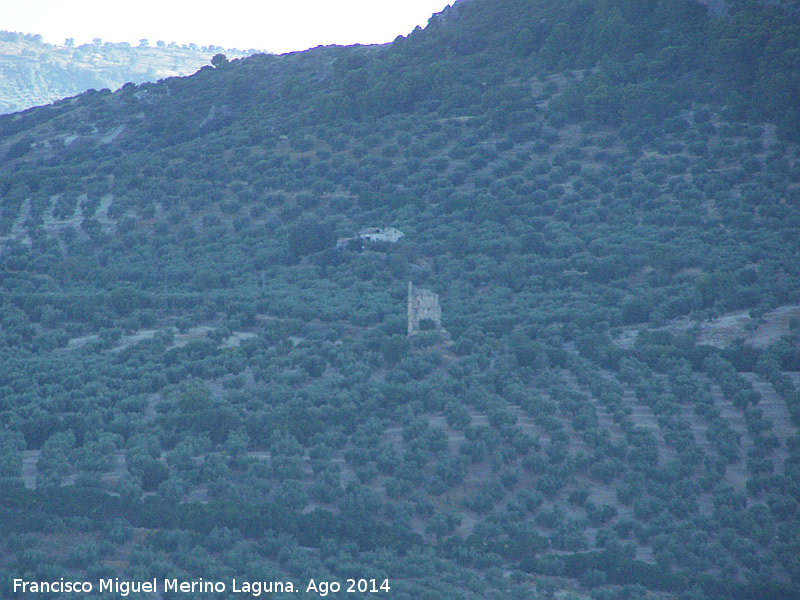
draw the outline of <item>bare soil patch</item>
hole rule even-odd
[[[29,489],[36,489],[36,481],[38,474],[37,464],[38,462],[40,451],[38,450],[22,451],[22,478],[25,487]]]
[[[682,333],[696,328],[698,344],[722,348],[730,346],[735,340],[740,339],[746,344],[759,348],[767,347],[775,343],[790,332],[790,322],[794,319],[800,319],[800,305],[795,304],[779,307],[765,314],[759,319],[753,319],[748,311],[743,310],[729,313],[718,318],[700,322],[693,321],[685,317],[672,320],[666,326],[654,329],[654,331],[669,331],[675,333]],[[613,342],[618,346],[624,348],[632,347],[642,327],[628,327],[621,330]]]

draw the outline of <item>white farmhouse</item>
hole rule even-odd
[[[369,228],[365,229],[359,233],[359,237],[363,240],[374,242],[382,242],[395,243],[405,236],[401,231],[393,227],[386,228]]]

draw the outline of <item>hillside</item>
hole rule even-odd
[[[33,106],[42,105],[92,89],[118,89],[127,82],[138,84],[174,76],[189,75],[208,64],[214,55],[227,50],[214,46],[201,48],[194,45],[180,47],[173,43],[160,42],[154,46],[135,46],[125,43],[96,42],[77,46],[60,46],[44,43],[40,36],[0,31],[0,114],[22,111]],[[255,54],[255,50],[247,52],[234,50],[227,53],[233,56]]]
[[[231,578],[304,584],[309,580],[388,579],[392,598],[793,598],[800,587],[800,243],[799,29],[792,11],[742,1],[711,12],[696,2],[462,1],[386,46],[320,47],[297,54],[218,60],[191,76],[92,92],[0,118],[0,449],[0,597],[15,597],[8,584],[14,577],[147,580],[156,577],[227,582],[231,599]],[[438,294],[442,324],[429,317],[407,336],[408,284]],[[358,233],[389,226],[405,234],[395,242],[365,242]]]

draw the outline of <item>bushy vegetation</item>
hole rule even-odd
[[[193,76],[95,93],[0,118],[0,294],[0,518],[3,578],[140,577],[287,579],[389,577],[395,598],[546,598],[558,591],[591,598],[790,598],[800,583],[800,435],[800,328],[788,316],[799,312],[800,154],[797,139],[797,24],[779,8],[727,2],[727,14],[714,16],[694,2],[462,1],[387,47],[318,48],[290,55],[216,61]],[[443,327],[405,337],[407,281],[440,294]],[[397,226],[406,236],[397,243],[336,243],[368,227]],[[736,340],[712,337],[732,319]]]

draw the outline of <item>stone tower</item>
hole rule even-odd
[[[441,329],[441,310],[438,300],[438,295],[430,290],[418,288],[414,288],[412,282],[408,283],[408,336],[421,330],[420,323],[426,319],[432,321],[436,329]]]

